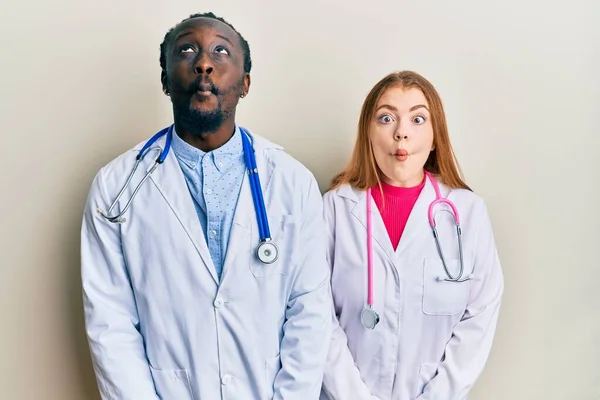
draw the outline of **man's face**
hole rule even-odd
[[[166,51],[166,68],[161,77],[163,86],[170,94],[176,119],[188,133],[198,134],[216,131],[227,118],[234,114],[240,95],[248,92],[250,77],[244,71],[244,52],[238,34],[226,24],[209,18],[195,18],[179,24],[172,33],[171,40]]]

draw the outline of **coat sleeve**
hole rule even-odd
[[[112,201],[107,194],[103,181],[103,169],[95,177],[85,206],[81,234],[81,267],[85,322],[88,341],[101,398],[105,400],[158,400],[144,348],[143,339],[139,331],[139,319],[133,292],[122,253],[119,226],[106,220],[98,213],[98,209],[106,210]]]
[[[335,310],[334,301],[332,296],[331,303],[332,335],[323,381],[323,390],[330,400],[344,400],[348,399],[359,400],[378,400],[378,398],[372,395],[361,377],[352,355],[347,345],[347,337],[340,325]],[[336,234],[335,225],[335,206],[331,194],[324,195],[324,214],[326,226],[327,260],[332,272],[333,270],[335,255],[335,238]]]
[[[329,273],[325,254],[324,227],[322,211],[322,199],[316,181],[312,175],[309,184],[303,186],[308,189],[304,196],[304,209],[301,216],[300,238],[296,258],[296,273],[293,279],[292,289],[288,301],[281,345],[281,369],[274,382],[274,400],[295,400],[318,399],[321,388],[323,371],[328,349],[329,340],[331,333],[329,307],[330,298]]]
[[[452,337],[447,344],[443,360],[439,365],[435,376],[426,384],[422,393],[416,400],[464,400],[482,372],[489,355],[495,333],[504,286],[503,277],[490,220],[485,205],[481,201],[479,216],[480,226],[477,234],[478,242],[475,252],[474,267],[474,280],[472,284],[470,298],[465,312],[461,320],[454,328]]]

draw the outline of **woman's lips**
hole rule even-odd
[[[398,149],[395,154],[396,159],[400,161],[405,161],[408,157],[408,152],[404,149]]]

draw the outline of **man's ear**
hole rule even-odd
[[[246,73],[243,79],[243,85],[244,91],[243,91],[246,95],[248,94],[251,83],[251,78],[249,73]]]
[[[170,92],[168,86],[168,81],[166,73],[166,71],[162,70],[161,73],[161,80],[163,92],[167,95],[169,95]]]

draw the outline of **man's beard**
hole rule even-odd
[[[194,136],[199,136],[216,132],[222,124],[229,116],[232,112],[226,113],[223,112],[220,99],[216,108],[210,111],[200,111],[191,108],[190,104],[184,105],[174,106],[177,117],[177,121],[181,127],[182,130]]]
[[[211,92],[217,97],[217,105],[213,110],[207,111],[202,111],[196,110],[191,107],[191,97],[186,104],[173,104],[174,112],[177,117],[177,120],[183,131],[197,137],[207,134],[215,133],[221,126],[233,113],[235,109],[235,105],[229,109],[223,109],[222,98],[241,92],[243,88],[243,78],[239,83],[221,92],[216,90],[213,84]],[[198,89],[198,83],[195,83],[190,86],[190,92],[193,93]]]

